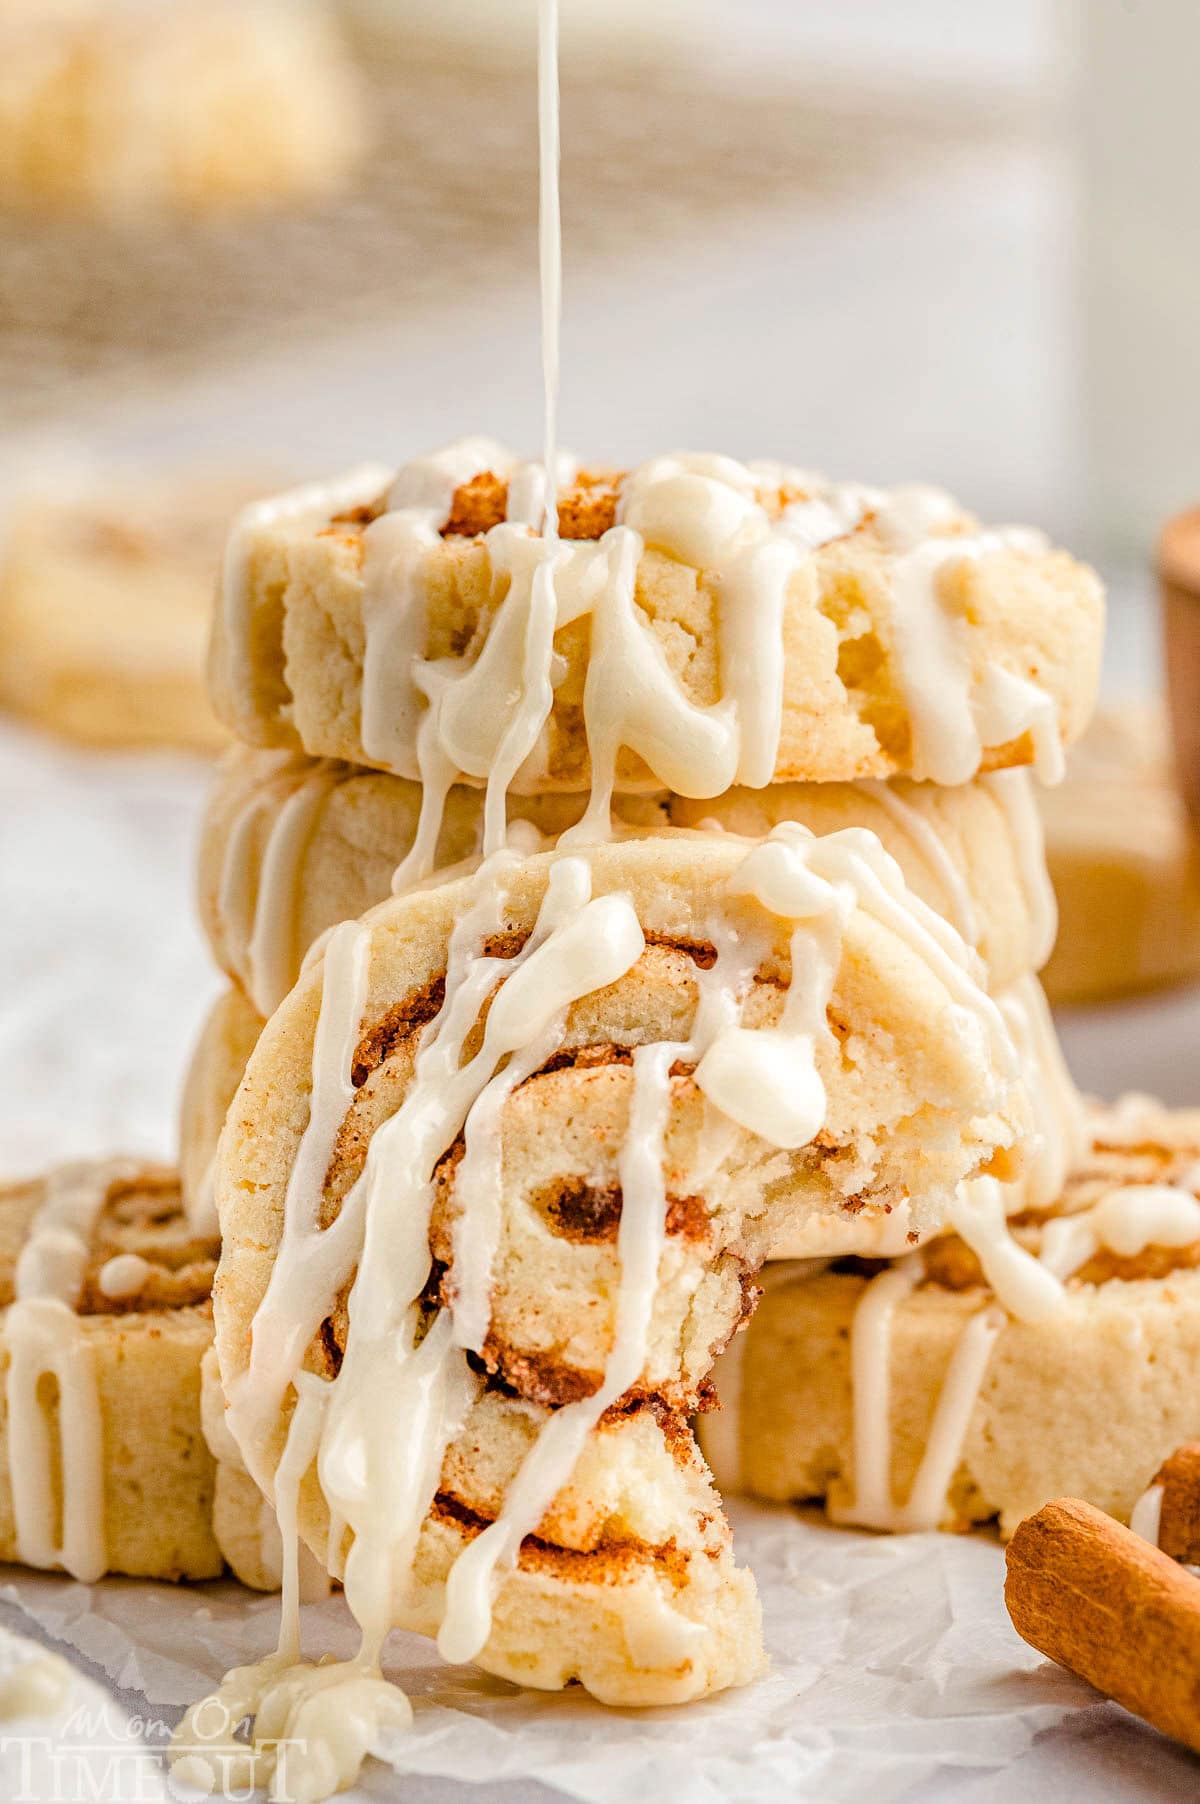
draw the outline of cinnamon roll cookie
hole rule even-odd
[[[70,478],[53,487],[47,482],[7,505],[0,545],[0,631],[5,649],[0,665],[0,700],[6,708],[64,737],[100,747],[171,746],[210,752],[227,743],[204,689],[204,659],[222,539],[230,513],[254,493],[254,483],[196,478],[165,481],[147,476],[137,481],[81,482]]]
[[[753,1581],[733,1564],[728,1531],[685,1418],[706,1398],[708,1369],[747,1308],[755,1271],[786,1222],[907,1205],[918,1228],[947,1209],[962,1176],[1004,1165],[1027,1120],[1011,1041],[960,937],[905,888],[898,868],[868,833],[850,830],[818,839],[792,824],[759,844],[684,832],[568,853],[493,857],[471,876],[406,894],[337,929],[265,1028],[228,1116],[215,1172],[224,1243],[216,1294],[217,1344],[228,1428],[251,1475],[344,1584],[365,1639],[355,1672],[375,1670],[384,1635],[395,1623],[437,1633],[443,1653],[532,1685],[557,1686],[574,1677],[610,1703],[674,1702],[753,1677],[763,1659]]]
[[[161,1168],[124,1160],[67,1166],[0,1192],[0,1558],[42,1568],[61,1569],[88,1583],[109,1572],[164,1579],[216,1577],[224,1563],[212,1526],[214,1467],[200,1428],[200,1361],[212,1338],[211,1285],[218,1250],[213,1239],[193,1233],[182,1216],[175,1174]]]
[[[216,962],[267,1017],[294,983],[307,948],[335,923],[358,916],[401,886],[481,854],[484,806],[482,792],[459,784],[448,792],[437,838],[419,865],[414,858],[422,806],[422,787],[413,781],[339,762],[237,748],[224,759],[206,814],[199,864],[200,915]],[[675,827],[723,829],[747,837],[763,837],[779,822],[797,821],[817,834],[861,826],[876,834],[918,896],[951,922],[983,958],[992,988],[1005,986],[1043,963],[1054,940],[1055,907],[1044,864],[1039,816],[1028,772],[996,773],[952,790],[901,780],[852,784],[779,784],[760,791],[737,789],[703,802],[667,794],[619,797],[613,823],[620,836]],[[508,798],[509,833],[519,821],[531,842],[555,839],[581,819],[587,798],[571,795]]]
[[[185,0],[161,8],[129,0],[6,0],[0,20],[0,205],[118,217],[148,210],[193,212],[261,205],[325,193],[343,184],[364,149],[356,74],[324,8],[260,0],[249,6],[226,0]]]
[[[1079,1497],[1125,1521],[1161,1463],[1177,1446],[1200,1435],[1200,1268],[1200,1109],[1175,1113],[1139,1097],[1093,1118],[1090,1150],[1052,1207],[1022,1211],[1005,1227],[993,1194],[966,1194],[954,1221],[958,1230],[898,1262],[775,1268],[755,1320],[718,1363],[713,1377],[725,1408],[703,1420],[702,1441],[721,1487],[777,1500],[825,1500],[833,1520],[888,1530],[961,1529],[996,1519],[1003,1537],[1054,1496]]]
[[[1172,768],[1167,720],[1159,706],[1130,705],[1102,710],[1069,758],[1065,783],[1041,797],[1049,872],[1058,897],[1061,929],[1043,979],[1055,1003],[1083,1003],[1200,979],[1200,838],[1190,818]]]
[[[592,791],[588,827],[602,821],[613,791],[666,789],[699,798],[773,781],[837,781],[898,775],[957,785],[981,771],[1034,761],[1051,777],[1092,710],[1104,611],[1096,576],[1027,530],[984,530],[941,491],[837,485],[799,471],[694,454],[659,458],[625,473],[565,472],[557,500],[562,539],[550,584],[540,538],[541,472],[487,441],[468,440],[393,473],[374,465],[248,510],[229,544],[209,671],[218,713],[246,743],[300,749],[423,779],[434,799],[458,778],[490,788],[489,851],[500,842],[505,792]]]

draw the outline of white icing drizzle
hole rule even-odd
[[[543,388],[543,459],[540,527],[550,547],[558,538],[557,482],[557,420],[560,380],[562,245],[561,240],[558,41],[558,0],[539,0],[538,87],[539,136],[539,247]],[[515,517],[510,502],[509,519]]]
[[[1061,1279],[1067,1279],[1103,1250],[1122,1258],[1136,1258],[1149,1247],[1182,1248],[1200,1240],[1200,1201],[1178,1186],[1166,1184],[1123,1185],[1107,1193],[1093,1207],[1076,1215],[1057,1217],[1043,1224],[1041,1260]]]
[[[1130,1517],[1129,1525],[1132,1532],[1155,1547],[1159,1545],[1164,1486],[1160,1483],[1151,1485],[1135,1502]]]
[[[996,1001],[1017,1049],[1023,1082],[1033,1118],[1033,1134],[1023,1144],[1023,1166],[1019,1180],[1007,1188],[1006,1214],[1022,1209],[1046,1210],[1061,1194],[1069,1174],[1080,1165],[1090,1145],[1085,1104],[1066,1067],[1045,993],[1037,978],[1029,974],[999,993]]]
[[[701,977],[692,1033],[686,1042],[663,1042],[635,1048],[629,1121],[617,1164],[622,1207],[618,1233],[619,1282],[614,1340],[601,1385],[593,1395],[552,1413],[507,1491],[498,1517],[460,1556],[450,1572],[438,1645],[445,1659],[458,1662],[476,1658],[488,1639],[497,1576],[515,1565],[523,1540],[537,1529],[547,1509],[571,1477],[586,1441],[606,1410],[634,1384],[644,1368],[660,1260],[666,1237],[666,1192],[662,1153],[670,1103],[670,1072],[676,1061],[702,1061],[722,1034],[730,1031],[737,995],[753,969],[745,950],[725,937],[718,939],[718,961]],[[688,1641],[703,1630],[674,1611],[661,1613],[656,1635],[660,1648],[670,1633],[671,1659],[686,1659]]]
[[[324,950],[321,1005],[315,1032],[308,1122],[296,1153],[285,1196],[283,1234],[279,1251],[256,1315],[247,1372],[227,1390],[227,1424],[257,1482],[269,1489],[269,1475],[246,1454],[262,1437],[278,1411],[306,1346],[319,1326],[321,1300],[337,1291],[333,1276],[344,1264],[340,1240],[349,1232],[335,1221],[328,1230],[320,1230],[318,1203],[342,1121],[354,1098],[353,1064],[367,992],[370,936],[366,927],[352,921],[334,928]],[[297,1304],[310,1289],[315,1298],[307,1313],[298,1313]],[[308,1276],[304,1292],[299,1282]]]
[[[326,1401],[323,1382],[304,1372],[296,1377],[296,1403],[274,1485],[275,1514],[282,1546],[281,1632],[275,1653],[253,1664],[229,1671],[215,1693],[190,1706],[170,1739],[172,1777],[205,1792],[246,1793],[266,1783],[272,1797],[295,1799],[296,1804],[315,1804],[353,1782],[372,1743],[384,1727],[408,1728],[413,1714],[404,1693],[381,1678],[376,1666],[365,1658],[314,1665],[302,1661],[300,1611],[305,1570],[297,1530],[298,1488],[317,1451]],[[236,1737],[237,1726],[248,1717],[254,1718],[254,1740],[249,1743]]]
[[[217,897],[217,913],[224,941],[231,954],[244,947],[244,962],[237,971],[258,1013],[267,1018],[287,993],[306,947],[297,944],[297,907],[300,867],[326,801],[339,780],[339,773],[327,765],[283,753],[266,783],[254,786],[234,818],[226,837]],[[264,844],[258,848],[263,816],[271,821]]]
[[[1054,780],[1060,755],[1053,705],[1034,684],[992,664],[974,681],[964,625],[946,616],[937,581],[950,562],[1035,542],[1022,532],[946,535],[955,509],[939,491],[904,488],[887,492],[808,479],[816,492],[770,518],[760,497],[791,473],[699,453],[658,458],[631,471],[622,486],[616,525],[598,541],[558,541],[555,485],[572,474],[555,451],[560,261],[556,204],[556,90],[546,75],[542,95],[543,194],[542,273],[546,427],[543,463],[524,466],[491,440],[465,439],[404,467],[387,492],[387,508],[364,533],[362,742],[371,761],[423,782],[422,812],[414,843],[397,873],[397,888],[419,880],[431,870],[447,791],[457,778],[486,784],[484,852],[504,844],[506,792],[519,775],[532,781],[545,771],[543,733],[554,700],[556,634],[580,616],[591,616],[583,717],[594,779],[589,807],[570,839],[589,844],[608,837],[618,755],[623,748],[639,756],[662,784],[687,796],[717,795],[736,782],[758,787],[770,781],[776,766],[783,708],[783,618],[786,595],[800,568],[821,546],[855,528],[867,514],[893,549],[893,646],[913,723],[914,774],[957,783],[975,773],[985,747],[1033,732],[1039,773]],[[428,659],[420,577],[460,486],[487,469],[508,481],[508,519],[483,535],[496,604],[487,631],[460,657]],[[717,651],[724,692],[711,706],[690,701],[637,602],[638,567],[646,546],[704,569],[716,606]],[[276,515],[300,519],[374,496],[385,482],[374,466],[323,489],[313,487],[249,509],[232,536],[227,560],[225,613],[231,669],[250,630],[244,566],[255,530]],[[279,988],[275,914],[263,907],[253,992],[262,1003]],[[296,834],[302,840],[306,807],[296,801]],[[553,22],[543,17],[544,47],[552,42]],[[952,885],[961,912],[961,882]]]
[[[936,874],[949,902],[948,915],[966,943],[974,948],[979,942],[979,922],[970,887],[964,872],[951,853],[934,823],[899,792],[892,783],[881,780],[863,780],[861,786],[906,834],[914,848]]]
[[[947,534],[956,510],[939,491],[835,485],[713,455],[683,454],[649,460],[623,479],[615,525],[597,541],[558,541],[553,504],[560,469],[549,424],[543,463],[524,466],[489,441],[464,440],[401,472],[389,496],[389,510],[366,529],[362,744],[371,761],[421,780],[426,789],[422,828],[400,880],[407,884],[429,870],[446,790],[459,778],[488,785],[485,852],[503,844],[503,791],[519,778],[532,782],[545,772],[544,730],[553,702],[556,634],[582,615],[591,618],[583,717],[592,771],[590,807],[571,835],[577,844],[605,839],[621,749],[639,756],[660,783],[685,796],[716,796],[736,782],[760,787],[774,776],[782,721],[784,601],[799,571],[824,544],[853,530],[866,516],[893,549],[893,648],[913,723],[914,774],[957,783],[974,775],[986,749],[1032,732],[1039,774],[1055,781],[1061,754],[1053,703],[1035,684],[991,663],[975,678],[966,624],[948,617],[939,595],[939,577],[954,561],[1042,543],[1018,529],[967,536]],[[508,519],[482,535],[497,604],[483,637],[458,658],[427,659],[419,577],[461,484],[487,469],[508,481]],[[690,701],[637,601],[638,566],[647,548],[703,569],[715,602],[721,697],[708,706]],[[556,387],[558,292],[544,268],[546,395]],[[763,497],[786,476],[811,482],[816,492],[770,516]],[[541,508],[544,538],[529,536]]]
[[[875,524],[898,552],[891,574],[890,648],[911,724],[911,773],[915,778],[953,786],[969,780],[978,770],[985,751],[1031,734],[1037,773],[1048,784],[1062,780],[1064,761],[1056,710],[1050,697],[1032,682],[991,661],[977,677],[972,669],[970,636],[966,622],[947,611],[942,596],[942,578],[953,565],[1009,551],[1035,552],[1045,547],[1041,535],[1020,527],[962,535],[928,536],[931,526],[949,523],[954,506],[936,491],[909,490],[877,497]]]
[[[299,868],[325,804],[340,777],[320,767],[305,778],[276,813],[261,857],[252,928],[247,940],[248,970],[247,991],[260,1015],[268,1017],[291,987],[293,975],[305,948],[297,945],[296,903],[299,891]]]
[[[845,829],[819,838],[798,823],[782,823],[748,854],[730,885],[731,894],[749,894],[770,911],[799,921],[791,942],[792,977],[779,1026],[769,1029],[726,1028],[699,1062],[694,1081],[725,1115],[779,1146],[794,1148],[809,1143],[824,1121],[825,1098],[814,1060],[815,1047],[829,1033],[825,1018],[845,924],[856,905],[888,927],[936,972],[952,998],[951,1010],[961,1028],[978,1037],[1005,1078],[1016,1072],[1016,1055],[998,1008],[981,990],[968,969],[968,951],[954,929],[908,890],[899,867],[873,834],[863,829]]]
[[[23,1563],[40,1568],[62,1567],[80,1581],[95,1582],[107,1568],[101,1419],[93,1356],[76,1312],[95,1227],[114,1184],[133,1176],[136,1168],[124,1161],[63,1166],[45,1179],[45,1193],[16,1264],[15,1299],[3,1316],[3,1342],[8,1361],[5,1383],[11,1488],[17,1553]],[[54,1426],[46,1397],[47,1384],[56,1396]]]

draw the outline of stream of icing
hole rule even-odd
[[[102,1423],[93,1356],[77,1310],[95,1228],[114,1185],[135,1175],[128,1162],[114,1161],[63,1166],[50,1173],[16,1265],[15,1297],[3,1316],[2,1340],[7,1359],[5,1382],[9,1468],[17,1553],[22,1563],[39,1568],[61,1567],[81,1582],[94,1582],[107,1570]]]

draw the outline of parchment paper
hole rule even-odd
[[[495,1785],[541,1783],[589,1804],[622,1804],[631,1797],[668,1797],[676,1804],[771,1804],[783,1797],[823,1804],[943,1796],[1013,1797],[1015,1791],[976,1792],[975,1782],[1038,1769],[1036,1737],[1057,1730],[1090,1750],[1080,1781],[1099,1752],[1106,1797],[1179,1797],[1196,1782],[1196,1764],[1027,1648],[1012,1631],[1002,1605],[1003,1553],[987,1536],[885,1538],[832,1529],[811,1515],[738,1501],[731,1506],[740,1556],[755,1569],[763,1597],[772,1670],[757,1685],[678,1710],[609,1711],[575,1692],[538,1695],[465,1669],[445,1668],[426,1640],[396,1633],[389,1644],[387,1669],[415,1701],[414,1727],[381,1746],[391,1770],[371,1769],[356,1797],[406,1797],[400,1774]],[[248,1594],[231,1582],[187,1588],[111,1580],[93,1588],[9,1568],[0,1592],[50,1639],[84,1656],[125,1696],[145,1700],[149,1744],[160,1745],[183,1705],[211,1687],[229,1665],[256,1657],[274,1644],[277,1602]],[[349,1654],[356,1636],[343,1602],[337,1598],[305,1609],[306,1652]],[[1124,1793],[1120,1775],[1145,1742],[1154,1744],[1148,1783]]]

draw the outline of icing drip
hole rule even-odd
[[[881,780],[863,780],[861,786],[902,829],[915,849],[935,873],[949,900],[949,916],[965,942],[974,948],[979,942],[979,926],[977,914],[965,874],[951,853],[936,826],[889,783]]]
[[[552,515],[557,461],[551,432],[542,465],[524,466],[488,442],[465,440],[403,471],[389,497],[390,510],[366,529],[363,744],[372,761],[422,780],[428,794],[423,829],[400,878],[406,884],[428,871],[446,789],[459,777],[488,784],[487,852],[503,844],[503,789],[545,771],[542,739],[554,696],[556,635],[576,618],[590,617],[590,647],[583,707],[593,782],[588,812],[571,834],[579,844],[605,839],[619,753],[625,748],[645,761],[660,783],[687,796],[717,795],[736,782],[761,787],[775,772],[782,718],[783,606],[798,572],[821,546],[855,528],[867,514],[896,547],[896,645],[918,741],[917,772],[959,782],[975,773],[986,746],[1034,732],[1042,774],[1052,779],[1058,741],[1051,705],[1034,685],[993,665],[974,683],[958,625],[944,615],[935,580],[946,564],[1032,542],[1020,533],[945,536],[953,506],[936,492],[830,485],[770,518],[761,498],[771,473],[708,454],[657,458],[633,470],[622,484],[617,524],[598,541],[558,542]],[[487,469],[508,480],[508,519],[483,534],[497,604],[484,640],[461,657],[428,661],[418,578],[461,485]],[[722,696],[708,706],[690,701],[637,602],[637,569],[646,547],[703,569],[714,600]],[[547,383],[557,366],[556,288],[547,288]],[[545,508],[545,537],[531,540],[527,524]],[[948,684],[951,700],[943,713],[934,707]]]
[[[979,779],[1004,814],[1017,859],[1024,900],[1031,924],[1034,970],[1039,969],[1051,955],[1057,931],[1057,903],[1045,860],[1043,824],[1029,773],[1023,769],[986,773]]]
[[[829,1035],[826,1014],[846,921],[856,905],[890,928],[937,973],[952,998],[951,1008],[961,1029],[985,1040],[997,1068],[1007,1076],[1015,1071],[1016,1055],[999,1011],[968,972],[968,951],[954,929],[908,890],[899,868],[874,835],[862,829],[845,829],[819,838],[797,823],[783,823],[748,854],[730,886],[732,894],[752,894],[767,910],[799,921],[791,942],[792,978],[779,1027],[749,1031],[736,1026],[726,1029],[699,1062],[694,1081],[724,1114],[779,1146],[795,1148],[810,1143],[824,1121],[825,1097],[815,1065],[815,1046]]]
[[[320,1227],[319,1200],[343,1118],[354,1100],[353,1065],[367,992],[370,930],[353,921],[334,928],[324,950],[321,1005],[315,1032],[308,1120],[295,1157],[285,1197],[282,1243],[255,1318],[248,1369],[228,1390],[227,1426],[244,1453],[261,1439],[280,1407],[307,1345],[321,1323],[324,1299],[336,1293],[338,1276],[350,1263],[341,1243],[350,1230],[345,1210],[327,1230]],[[248,1468],[260,1484],[269,1487],[269,1477],[247,1457]]]
[[[534,934],[516,961],[481,956],[472,946],[498,923],[500,896],[486,883],[481,903],[455,932],[444,1005],[418,1052],[412,1085],[399,1110],[371,1138],[366,1167],[343,1211],[363,1192],[362,1250],[348,1306],[349,1326],[341,1370],[332,1390],[320,1469],[324,1494],[355,1533],[345,1572],[347,1597],[368,1642],[380,1644],[406,1587],[417,1536],[436,1489],[444,1453],[478,1393],[478,1382],[455,1343],[452,1314],[443,1311],[421,1341],[417,1304],[429,1274],[428,1232],[437,1163],[463,1128],[473,1105],[506,1056],[521,1052],[542,1035],[572,1002],[617,980],[637,959],[645,943],[633,909],[621,896],[591,898],[590,872],[581,859],[563,859],[554,866]],[[462,1047],[487,995],[491,1000],[480,1050],[463,1064]],[[410,1424],[385,1422],[388,1400],[399,1416],[409,1395],[421,1405]]]
[[[303,780],[278,811],[261,858],[252,927],[248,937],[248,993],[260,1015],[268,1018],[291,987],[292,975],[305,948],[298,946],[296,911],[299,868],[327,799],[339,780],[336,774],[319,768]]]
[[[12,1502],[18,1558],[30,1567],[62,1567],[80,1581],[95,1582],[107,1569],[101,1420],[93,1357],[76,1312],[95,1227],[114,1184],[134,1176],[134,1168],[122,1161],[63,1167],[47,1177],[44,1197],[16,1263],[15,1299],[4,1315],[3,1342],[8,1360],[5,1382]],[[56,1400],[48,1404],[47,1388]]]
[[[967,622],[949,613],[942,597],[943,578],[954,565],[1009,551],[1035,551],[1044,548],[1042,536],[1019,527],[964,536],[928,536],[930,527],[950,520],[953,505],[935,492],[907,491],[877,498],[876,525],[899,552],[892,573],[891,649],[912,729],[911,773],[915,778],[953,786],[969,780],[978,770],[985,751],[1031,734],[1037,772],[1044,782],[1057,783],[1063,776],[1064,761],[1056,712],[1050,698],[1035,684],[992,661],[978,677],[972,670]]]
[[[1042,1260],[1061,1279],[1070,1277],[1104,1249],[1121,1258],[1136,1258],[1150,1246],[1176,1248],[1189,1246],[1200,1239],[1200,1201],[1177,1186],[1162,1184],[1122,1186],[1106,1194],[1096,1205],[1078,1215],[1055,1218],[1043,1226]]]
[[[666,1199],[661,1150],[669,1105],[669,1071],[679,1049],[665,1044],[637,1048],[634,1054],[634,1083],[629,1126],[618,1163],[622,1202],[618,1247],[621,1275],[616,1307],[616,1334],[601,1387],[588,1399],[558,1409],[548,1419],[508,1488],[498,1518],[462,1552],[450,1572],[438,1645],[443,1657],[454,1662],[470,1661],[481,1652],[490,1634],[492,1598],[499,1571],[514,1566],[523,1540],[537,1529],[547,1508],[570,1478],[587,1439],[606,1409],[630,1388],[643,1369],[660,1256],[665,1240]]]
[[[265,784],[254,789],[239,809],[227,835],[216,897],[217,919],[226,948],[246,947],[248,956],[237,972],[258,1013],[269,1017],[290,987],[300,948],[296,947],[295,895],[300,859],[315,827],[320,804],[333,782],[325,766],[292,754],[274,754],[274,766]],[[271,825],[261,852],[256,852],[264,818],[271,817]]]
[[[562,266],[560,184],[558,41],[558,0],[539,0],[538,85],[539,119],[539,245],[543,386],[544,391],[542,533],[551,548],[558,539],[558,517],[556,496],[557,420],[560,379],[561,291]]]
[[[783,711],[783,621],[787,596],[819,548],[868,521],[892,550],[890,645],[912,721],[914,774],[956,784],[974,775],[986,750],[1031,733],[1039,775],[1057,781],[1062,755],[1053,703],[1036,684],[994,663],[972,671],[968,628],[948,613],[939,594],[942,575],[956,563],[1042,543],[1019,529],[955,536],[953,504],[938,491],[838,485],[713,455],[685,454],[654,459],[631,471],[622,483],[617,522],[599,541],[559,541],[555,487],[573,472],[555,448],[559,309],[557,210],[550,202],[557,151],[553,83],[543,82],[543,348],[547,418],[543,460],[523,465],[490,440],[465,439],[403,468],[387,493],[387,509],[364,530],[362,744],[371,762],[423,782],[423,807],[417,838],[397,877],[402,888],[429,873],[448,788],[459,779],[486,785],[484,852],[503,846],[506,790],[545,777],[547,728],[560,669],[554,641],[571,622],[587,616],[590,635],[583,721],[593,774],[589,807],[572,834],[576,844],[606,839],[620,752],[638,756],[659,783],[685,796],[715,796],[736,783],[762,787],[776,769]],[[460,486],[487,471],[507,482],[507,519],[481,535],[493,601],[485,623],[462,655],[428,658],[423,575]],[[710,705],[691,701],[638,601],[638,569],[647,548],[701,569],[713,602],[721,695]],[[814,492],[771,517],[763,499],[784,481],[810,480]]]
[[[644,942],[634,911],[623,897],[591,897],[590,871],[581,859],[563,859],[553,867],[534,933],[514,959],[488,957],[478,949],[504,922],[503,878],[516,861],[504,852],[481,872],[480,901],[459,923],[452,937],[443,1006],[421,1039],[410,1089],[402,1106],[372,1137],[364,1169],[330,1228],[319,1226],[319,1198],[338,1128],[354,1094],[350,1072],[364,1003],[367,930],[352,923],[336,930],[326,947],[321,1014],[315,1040],[310,1115],[289,1182],[282,1244],[254,1324],[249,1369],[231,1389],[228,1423],[248,1455],[298,1378],[305,1347],[355,1266],[344,1357],[336,1380],[321,1387],[319,1414],[301,1435],[300,1412],[314,1402],[308,1393],[298,1403],[274,1493],[282,1524],[295,1509],[288,1488],[317,1453],[319,1478],[334,1518],[353,1533],[345,1568],[346,1595],[363,1633],[362,1648],[344,1683],[377,1682],[379,1650],[407,1585],[420,1529],[433,1501],[446,1449],[478,1394],[479,1381],[465,1361],[452,1311],[442,1311],[424,1334],[419,1302],[429,1274],[428,1234],[435,1168],[510,1055],[522,1056],[533,1043],[556,1044],[569,1003],[615,980],[638,958]],[[276,1671],[255,1676],[260,1738],[267,1706],[281,1685],[307,1699],[317,1679],[296,1677],[294,1603],[289,1603]],[[482,1045],[464,1064],[464,1042],[490,1000]]]
[[[202,1791],[247,1794],[266,1783],[272,1798],[291,1798],[298,1804],[315,1804],[353,1782],[371,1745],[385,1727],[409,1727],[412,1714],[406,1697],[365,1658],[314,1665],[301,1661],[300,1609],[303,1571],[297,1524],[299,1486],[318,1448],[327,1387],[309,1373],[296,1377],[296,1402],[274,1484],[275,1511],[283,1550],[280,1636],[276,1652],[255,1664],[230,1670],[215,1693],[190,1707],[171,1737],[170,1754],[173,1778]],[[236,1737],[237,1726],[248,1717],[254,1718],[254,1740],[249,1743]],[[297,1755],[300,1772],[287,1770]],[[205,1730],[210,1721],[218,1733]]]

